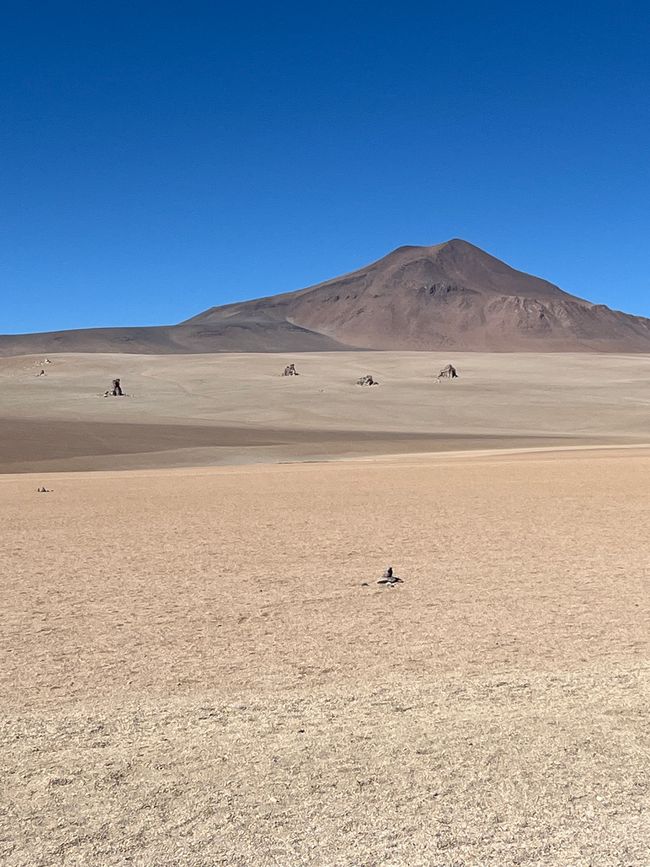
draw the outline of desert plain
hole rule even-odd
[[[365,352],[159,356],[74,354],[0,358],[0,525],[2,529],[0,636],[0,861],[9,865],[261,865],[365,865],[650,865],[650,689],[649,685],[650,359],[647,355],[374,353]],[[459,380],[435,383],[435,373],[450,360],[459,368]],[[404,581],[392,589],[375,583],[389,563]],[[102,397],[115,376],[121,376],[126,398]],[[370,372],[381,385],[363,389],[353,383]],[[279,376],[288,361],[295,361],[300,377]]]

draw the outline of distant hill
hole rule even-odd
[[[513,351],[569,351],[650,352],[650,320],[594,304],[567,293],[547,281],[516,270],[468,242],[456,239],[430,247],[406,246],[357,271],[302,290],[213,308],[177,325],[160,327],[86,329],[38,334],[0,336],[0,355],[65,352],[191,353],[196,352],[298,352],[361,348],[367,349]]]

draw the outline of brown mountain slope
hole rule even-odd
[[[566,293],[553,284],[514,269],[467,242],[457,239],[432,247],[402,247],[362,269],[303,290],[210,309],[176,326],[148,328],[93,329],[30,335],[0,336],[0,355],[38,352],[83,351],[151,353],[233,351],[324,351],[348,348],[437,350],[444,349],[495,351],[578,351],[650,352],[650,320],[593,304]]]
[[[550,283],[514,269],[467,242],[456,240],[430,247],[401,247],[366,268],[297,292],[209,310],[189,321],[214,324],[243,316],[273,316],[326,335],[350,346],[379,349],[410,349],[433,350],[443,348],[497,351],[576,351],[593,350],[627,352],[650,352],[650,320],[597,306],[566,293]]]
[[[152,354],[177,354],[223,352],[304,352],[349,349],[327,336],[301,327],[288,321],[270,317],[241,315],[231,320],[208,322],[194,321],[174,326],[99,328],[13,335],[0,335],[0,356],[81,352]]]

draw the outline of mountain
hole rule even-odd
[[[233,351],[326,351],[352,348],[418,350],[650,352],[650,320],[594,304],[567,293],[547,281],[516,270],[466,241],[456,239],[434,246],[404,246],[360,270],[302,290],[213,308],[175,326],[143,328],[90,329],[42,334],[0,336],[0,354],[90,351],[151,353]]]

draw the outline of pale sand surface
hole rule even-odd
[[[367,865],[650,865],[650,730],[648,570],[650,450],[641,448],[516,455],[434,456],[311,464],[14,476],[0,477],[2,765],[0,815],[0,860],[6,865]],[[567,387],[585,406],[562,405],[562,383],[534,378],[536,399],[525,418],[512,391],[496,380],[490,393],[495,412],[483,423],[489,401],[478,387],[462,400],[442,385],[412,416],[424,427],[433,419],[466,419],[465,428],[518,428],[535,433],[581,431],[644,437],[648,406],[638,410],[645,359],[603,360],[602,408],[593,409],[601,383]],[[317,417],[319,403],[304,381],[269,380],[275,399],[254,411],[287,429],[287,402],[300,399],[321,429],[351,428],[349,418]],[[81,377],[65,406],[34,402],[35,416],[47,405],[49,416],[141,419],[136,401],[108,405],[82,393]],[[368,402],[367,419],[385,416],[388,388],[350,397]],[[389,591],[374,583],[386,564],[392,562],[406,583]],[[14,406],[3,392],[4,415],[28,414],[21,397]],[[172,386],[179,410],[198,397]],[[149,371],[147,381],[161,393],[165,386]],[[406,426],[397,408],[390,427]],[[574,375],[588,358],[572,360]],[[36,494],[42,482],[53,492]]]
[[[285,355],[231,355],[153,356],[119,355],[52,355],[44,377],[34,376],[42,366],[38,357],[0,358],[0,472],[58,471],[231,464],[473,449],[635,443],[650,443],[650,356],[453,353],[452,357],[438,353],[352,352]],[[435,385],[433,376],[450,360],[460,369],[460,379]],[[119,399],[100,397],[115,377],[120,377],[130,397]],[[359,388],[354,381],[369,372],[382,383],[377,388]],[[287,379],[279,375],[288,361],[294,361],[301,375]]]

